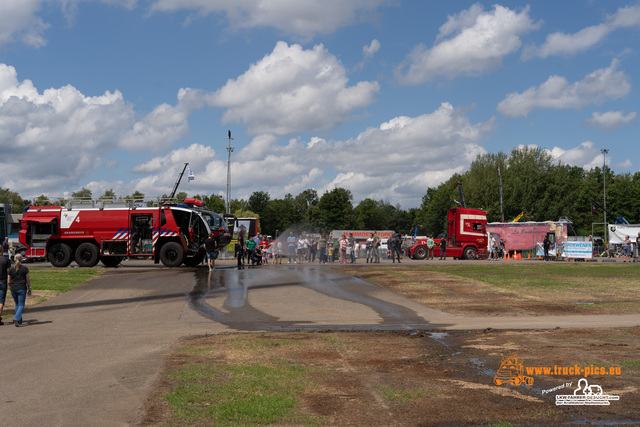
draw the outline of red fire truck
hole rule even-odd
[[[106,266],[112,267],[118,265],[124,257],[154,259],[155,263],[162,262],[165,266],[176,267],[182,265],[195,266],[201,263],[204,256],[203,243],[211,231],[218,237],[220,249],[229,242],[232,232],[221,215],[201,209],[202,201],[187,198],[182,204],[165,204],[154,207],[138,206],[130,201],[69,201],[66,206],[29,206],[23,213],[18,241],[27,247],[24,254],[27,259],[46,257],[55,267],[65,267],[74,261],[81,267],[92,267],[100,261]]]
[[[486,229],[487,219],[486,212],[478,209],[474,209],[458,207],[450,209],[448,213],[448,226],[446,256],[462,259],[470,259],[485,258],[487,251],[487,238]],[[427,255],[427,239],[418,239],[415,243],[407,249],[407,253],[410,258],[421,259],[425,259]],[[434,257],[440,257],[440,245],[441,239],[434,239]]]

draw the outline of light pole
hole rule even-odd
[[[609,151],[609,149],[600,149],[603,154],[603,194],[604,202],[603,206],[604,216],[604,224],[605,228],[604,235],[604,241],[608,248],[607,239],[607,213],[606,208],[607,210],[606,203],[606,155]]]
[[[227,193],[226,197],[227,207],[227,214],[230,214],[230,176],[231,178],[230,171],[230,156],[234,149],[230,144],[231,140],[234,140],[231,136],[231,132],[229,129],[228,134],[228,147],[226,148],[228,152],[227,175]]]

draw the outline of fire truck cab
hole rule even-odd
[[[25,209],[21,221],[22,228],[19,233],[19,240],[26,248],[25,255],[26,259],[46,257],[55,267],[65,267],[74,261],[81,267],[92,267],[100,261],[106,266],[112,267],[118,265],[125,257],[154,259],[155,263],[162,262],[165,266],[176,267],[182,265],[195,266],[201,263],[204,256],[202,245],[214,226],[214,232],[223,246],[231,237],[225,221],[217,214],[194,208],[192,204],[167,204],[155,207],[137,206],[131,201],[72,201],[65,206],[30,206]]]

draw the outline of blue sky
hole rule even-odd
[[[604,0],[482,3],[465,1],[373,0],[3,0],[0,4],[0,147],[3,157],[0,185],[31,199],[39,194],[62,198],[85,186],[97,197],[109,189],[122,196],[137,190],[150,197],[170,192],[185,162],[189,162],[196,179],[179,187],[190,194],[226,194],[227,132],[232,131],[231,198],[247,198],[255,191],[266,191],[275,199],[311,188],[321,194],[337,186],[351,190],[355,204],[367,197],[408,208],[418,207],[428,187],[435,187],[456,172],[463,173],[478,154],[507,152],[519,146],[535,145],[548,151],[560,162],[590,169],[603,163],[602,149],[610,149],[606,160],[616,173],[639,171],[640,159],[638,132],[640,3]]]

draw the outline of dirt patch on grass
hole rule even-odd
[[[223,335],[188,340],[183,348],[173,354],[147,406],[142,425],[177,425],[185,421],[175,418],[176,411],[167,404],[166,394],[179,385],[171,374],[192,363],[216,366],[229,366],[250,360],[268,364],[275,360],[299,366],[305,369],[308,386],[297,395],[296,412],[319,425],[470,425],[504,423],[549,425],[558,423],[611,422],[638,423],[640,418],[638,383],[640,379],[640,327],[600,331],[583,330],[454,332],[440,333],[410,331],[398,332],[314,332]],[[587,367],[591,366],[620,367],[621,375],[590,375],[587,382],[600,386],[605,394],[620,396],[608,406],[559,406],[554,403],[556,394],[572,395],[582,375],[532,375],[533,385],[496,385],[493,380],[502,358],[509,352],[516,352],[525,367]],[[217,401],[208,401],[206,394],[190,404],[216,405]],[[190,425],[207,425],[211,422],[201,418]],[[301,424],[282,420],[275,425]],[[210,382],[223,381],[221,376],[213,376]],[[232,424],[238,421],[232,418],[227,421]]]
[[[372,267],[359,265],[355,267],[335,267],[344,272],[356,276],[423,304],[451,314],[472,315],[532,315],[611,314],[640,313],[640,289],[635,278],[620,278],[614,274],[587,281],[566,275],[550,278],[557,281],[557,285],[538,288],[527,286],[528,277],[524,277],[516,284],[508,284],[503,287],[480,281],[412,266],[400,267]],[[540,275],[548,274],[541,269]]]

